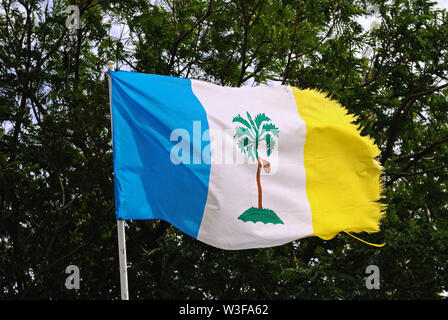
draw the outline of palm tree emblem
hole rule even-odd
[[[237,145],[242,153],[247,155],[247,157],[257,162],[257,169],[256,178],[258,193],[258,207],[251,207],[237,218],[245,222],[250,221],[255,223],[259,221],[264,223],[283,224],[283,222],[272,209],[262,208],[262,192],[260,175],[262,168],[266,174],[270,172],[270,162],[260,157],[258,151],[260,143],[263,142],[266,144],[266,151],[267,157],[271,156],[279,137],[279,131],[277,127],[271,123],[271,119],[263,113],[256,115],[254,120],[247,111],[247,120],[239,114],[233,118],[233,123],[237,124],[234,135]]]

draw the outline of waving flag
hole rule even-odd
[[[113,132],[115,195],[116,217],[120,220],[163,219],[190,236],[213,246],[225,249],[240,249],[277,246],[303,237],[316,236],[329,240],[341,232],[377,232],[382,214],[380,173],[382,168],[375,159],[380,151],[369,137],[361,136],[352,116],[335,101],[314,90],[301,90],[287,86],[275,87],[264,86],[235,88],[219,86],[202,81],[121,71],[110,72]]]

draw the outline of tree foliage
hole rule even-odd
[[[130,295],[132,299],[213,298],[236,299],[437,299],[447,287],[448,243],[448,64],[448,15],[431,1],[418,0],[370,1],[346,0],[298,1],[276,0],[188,0],[142,1],[83,0],[77,2],[81,15],[81,28],[72,31],[65,26],[67,1],[24,1],[2,0],[0,6],[0,208],[0,299],[116,299],[120,296],[113,186],[111,136],[105,61],[115,60],[119,69],[201,79],[228,86],[289,84],[300,88],[316,88],[328,93],[357,115],[364,134],[372,136],[382,151],[380,160],[384,167],[385,201],[388,207],[380,233],[360,236],[371,242],[386,242],[384,249],[373,248],[342,234],[329,241],[309,237],[275,248],[238,251],[223,251],[200,243],[162,221],[131,221],[127,230]],[[381,269],[381,289],[368,291],[365,286],[365,268],[373,263]],[[81,289],[68,291],[64,285],[66,267],[72,263],[80,267]],[[376,26],[365,29],[359,22],[370,5],[378,9]]]

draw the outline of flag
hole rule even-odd
[[[380,152],[372,139],[360,134],[360,129],[354,122],[357,118],[349,114],[339,103],[316,90],[302,90],[287,86],[225,87],[203,81],[165,76],[119,71],[109,71],[111,79],[111,105],[116,219],[122,220],[162,219],[188,235],[215,247],[226,249],[243,249],[278,246],[304,237],[315,236],[328,240],[334,237],[340,232],[378,232],[384,208],[380,202],[382,186],[380,179],[382,168],[376,159]]]

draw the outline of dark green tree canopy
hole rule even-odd
[[[131,299],[213,298],[234,299],[437,299],[448,290],[448,164],[448,15],[435,2],[418,0],[371,1],[347,0],[297,1],[275,0],[172,0],[144,1],[79,0],[80,29],[66,28],[68,1],[29,0],[25,1],[1,0],[0,8],[0,299],[116,299],[120,297],[116,224],[114,210],[113,171],[108,92],[105,74],[107,60],[115,60],[118,69],[201,79],[228,86],[287,85],[321,90],[338,100],[352,113],[358,115],[363,134],[372,136],[382,151],[380,161],[384,167],[385,201],[388,207],[380,233],[359,235],[370,242],[388,243],[383,249],[370,247],[343,234],[329,241],[308,238],[275,248],[240,251],[223,251],[200,243],[162,221],[131,221],[127,230],[130,294]],[[369,291],[365,285],[367,265],[377,265],[381,271],[381,289]],[[71,264],[78,265],[82,279],[79,290],[67,290],[65,268]],[[370,16],[377,21],[370,27],[362,26],[359,19]]]

